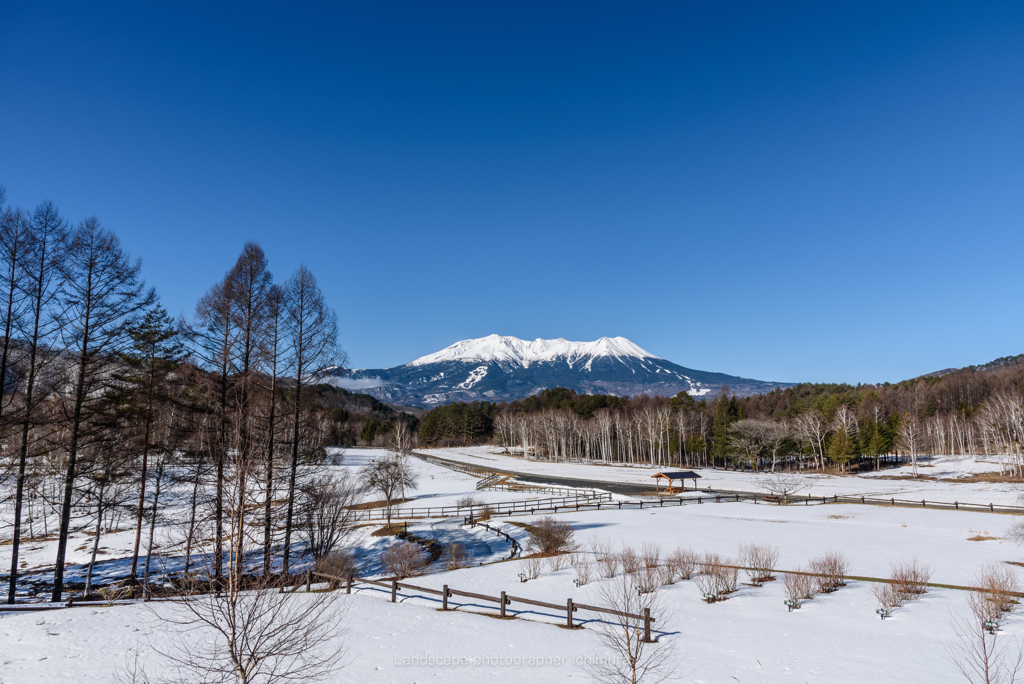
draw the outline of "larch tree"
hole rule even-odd
[[[231,370],[237,342],[237,334],[234,323],[228,278],[226,276],[201,297],[197,305],[193,324],[188,329],[188,336],[197,365],[207,372],[196,374],[203,380],[204,408],[213,415],[213,420],[203,423],[212,427],[211,436],[205,441],[210,453],[215,476],[214,513],[214,557],[223,559],[224,527],[225,463],[228,451],[229,429],[228,398],[231,381]],[[222,578],[221,561],[214,566],[214,581],[219,583]]]
[[[141,261],[132,261],[113,232],[103,227],[94,216],[81,222],[71,234],[63,266],[65,286],[61,330],[64,344],[74,364],[69,371],[71,394],[64,414],[68,441],[53,588],[51,600],[58,603],[62,598],[64,569],[80,451],[89,437],[89,421],[116,357],[129,343],[127,331],[137,320],[142,312],[155,303],[155,291],[146,289],[140,277]]]
[[[139,482],[134,541],[130,577],[136,577],[144,514],[147,483],[149,474],[149,457],[154,435],[154,423],[158,410],[173,399],[173,391],[170,385],[170,378],[181,362],[184,353],[178,328],[162,307],[157,306],[147,311],[138,325],[126,330],[131,344],[120,354],[124,367],[113,374],[114,382],[109,397],[114,408],[128,424],[139,428],[139,449],[141,456],[138,474]]]
[[[283,293],[280,287],[275,285],[268,296],[267,323],[265,343],[265,363],[267,382],[265,389],[268,395],[266,407],[265,467],[263,572],[265,577],[270,575],[273,534],[272,526],[275,485],[275,453],[278,445],[277,434],[277,409],[279,370],[282,364],[284,343],[282,334],[283,300]]]
[[[288,574],[299,458],[301,452],[303,392],[308,383],[314,382],[328,369],[343,365],[344,359],[337,344],[338,330],[336,315],[328,306],[312,272],[303,265],[284,284],[284,324],[290,350],[290,372],[294,377],[291,450],[283,556],[283,573]]]
[[[233,326],[236,331],[236,353],[234,359],[234,378],[232,396],[234,449],[234,476],[238,482],[235,488],[238,498],[234,505],[238,518],[236,522],[234,559],[238,566],[233,576],[241,577],[243,559],[242,546],[245,534],[245,521],[244,512],[249,489],[247,483],[255,465],[255,454],[259,436],[253,429],[259,375],[267,355],[267,337],[274,318],[272,309],[274,290],[273,279],[264,250],[256,242],[246,242],[236,263],[227,276]]]

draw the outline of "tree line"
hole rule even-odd
[[[338,322],[311,272],[304,265],[282,282],[275,281],[263,249],[255,242],[246,243],[234,265],[199,300],[192,318],[171,319],[142,278],[141,262],[124,251],[115,233],[93,216],[72,225],[49,200],[30,211],[7,205],[0,186],[0,373],[4,383],[0,408],[0,470],[11,515],[11,560],[7,601],[14,603],[23,540],[42,537],[56,539],[52,601],[61,600],[70,534],[90,528],[93,533],[89,583],[102,531],[116,529],[126,517],[135,531],[130,575],[148,577],[155,530],[171,484],[188,494],[183,528],[185,574],[204,539],[213,539],[215,579],[221,579],[223,558],[240,574],[244,545],[258,538],[266,575],[275,557],[288,572],[305,476],[302,464],[323,461],[323,447],[339,436],[339,426],[348,421],[319,400],[332,390],[319,384],[326,375],[344,367],[345,356],[338,345]]]
[[[494,442],[527,454],[559,460],[587,460],[664,466],[839,470],[880,466],[885,462],[911,463],[915,472],[922,456],[945,453],[957,458],[973,455],[998,457],[1004,473],[1024,477],[1024,358],[1012,356],[982,367],[972,367],[894,384],[860,385],[806,383],[750,397],[733,397],[725,386],[714,399],[698,399],[684,392],[670,398],[639,396],[630,399],[600,395],[579,395],[566,387],[546,390],[528,398],[507,403],[454,404],[436,408],[423,417],[420,441],[431,446]]]

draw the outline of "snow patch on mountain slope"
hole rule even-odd
[[[459,384],[456,388],[467,390],[480,382],[487,374],[488,370],[488,366],[479,366],[472,371],[465,381]]]
[[[489,362],[507,363],[527,368],[534,363],[541,362],[564,361],[571,367],[582,362],[585,369],[589,371],[596,358],[612,358],[660,359],[624,337],[603,337],[593,342],[575,342],[560,338],[553,340],[539,339],[528,341],[509,336],[501,336],[494,334],[486,337],[461,341],[435,353],[416,359],[407,365],[415,366],[454,361]]]

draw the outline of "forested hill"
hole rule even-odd
[[[631,398],[581,394],[559,387],[516,402],[456,404],[435,408],[422,418],[420,439],[423,444],[454,444],[487,442],[492,439],[514,444],[516,432],[529,422],[529,430],[574,433],[586,441],[591,433],[614,434],[614,440],[662,441],[681,452],[693,451],[726,459],[733,448],[727,444],[730,426],[742,420],[780,425],[791,449],[818,450],[821,461],[833,454],[838,462],[853,460],[862,455],[908,451],[927,453],[986,453],[1013,439],[1024,402],[1024,356],[1005,357],[987,364],[924,376],[897,383],[865,385],[803,383],[752,396],[737,397],[724,386],[714,397],[697,399],[683,391],[672,398],[642,396]]]

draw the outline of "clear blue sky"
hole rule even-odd
[[[1024,3],[1018,2],[598,3],[471,2],[210,4],[4,2],[0,8],[0,179],[11,203],[30,207],[48,197],[75,221],[93,213],[120,235],[172,313],[192,313],[197,298],[231,266],[246,238],[260,241],[281,280],[303,261],[315,272],[342,321],[342,342],[355,368],[398,365],[464,338],[497,333],[525,338],[625,336],[661,357],[695,368],[781,381],[890,381],[1024,352],[1021,282],[1024,227]]]

